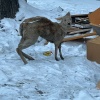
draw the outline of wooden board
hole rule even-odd
[[[90,31],[92,29],[81,29],[74,27],[73,27],[68,30],[67,31],[69,35],[71,35],[79,33],[84,33],[85,35],[85,33]]]
[[[92,26],[94,31],[99,35],[100,35],[100,25],[96,25],[91,23],[91,27]]]
[[[68,38],[64,38],[62,42],[65,42],[73,40],[79,39],[89,36],[97,35],[96,32],[92,32],[94,33],[89,33],[78,35],[80,36],[75,36]]]

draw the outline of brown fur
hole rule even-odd
[[[55,58],[58,62],[57,51],[59,48],[60,58],[63,59],[64,59],[61,52],[61,44],[63,39],[65,35],[65,28],[61,27],[63,26],[57,23],[55,23],[44,17],[41,17],[37,16],[39,17],[34,17],[27,19],[24,20],[20,25],[20,33],[22,37],[17,49],[16,48],[17,52],[25,64],[27,63],[27,62],[25,58],[30,59],[28,60],[33,60],[35,59],[31,57],[23,52],[22,53],[22,49],[24,49],[34,44],[37,40],[39,36],[40,36],[50,42],[54,43],[55,45]]]

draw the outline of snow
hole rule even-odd
[[[22,61],[16,52],[16,49],[20,40],[21,36],[19,36],[19,26],[22,21],[19,21],[29,17],[38,16],[44,16],[51,19],[53,21],[58,21],[54,18],[65,15],[69,10],[72,14],[77,14],[88,13],[100,7],[100,1],[94,0],[84,0],[84,3],[80,0],[74,1],[76,0],[43,0],[45,1],[37,0],[28,0],[28,4],[25,3],[24,0],[19,0],[20,4],[19,12],[17,12],[16,16],[17,17],[13,19],[7,18],[2,19],[0,23],[0,100],[100,100],[100,91],[96,87],[97,82],[100,81],[100,64],[87,60],[86,55],[86,42],[74,41],[67,42],[62,44],[62,52],[64,57],[64,61],[60,60],[58,62],[54,60],[54,44],[50,43],[47,44],[49,45],[44,45],[45,40],[39,38],[37,43],[23,51],[29,54],[35,58],[35,60],[33,61],[28,61],[28,64],[24,65]],[[46,51],[52,51],[53,54],[50,56],[45,56],[42,54]]]

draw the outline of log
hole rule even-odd
[[[88,33],[77,36],[72,37],[68,38],[64,38],[62,42],[65,42],[73,40],[80,39],[84,37],[90,36],[97,35],[96,32],[92,32],[94,33]]]

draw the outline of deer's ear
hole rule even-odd
[[[70,12],[68,12],[67,15],[70,16]]]

